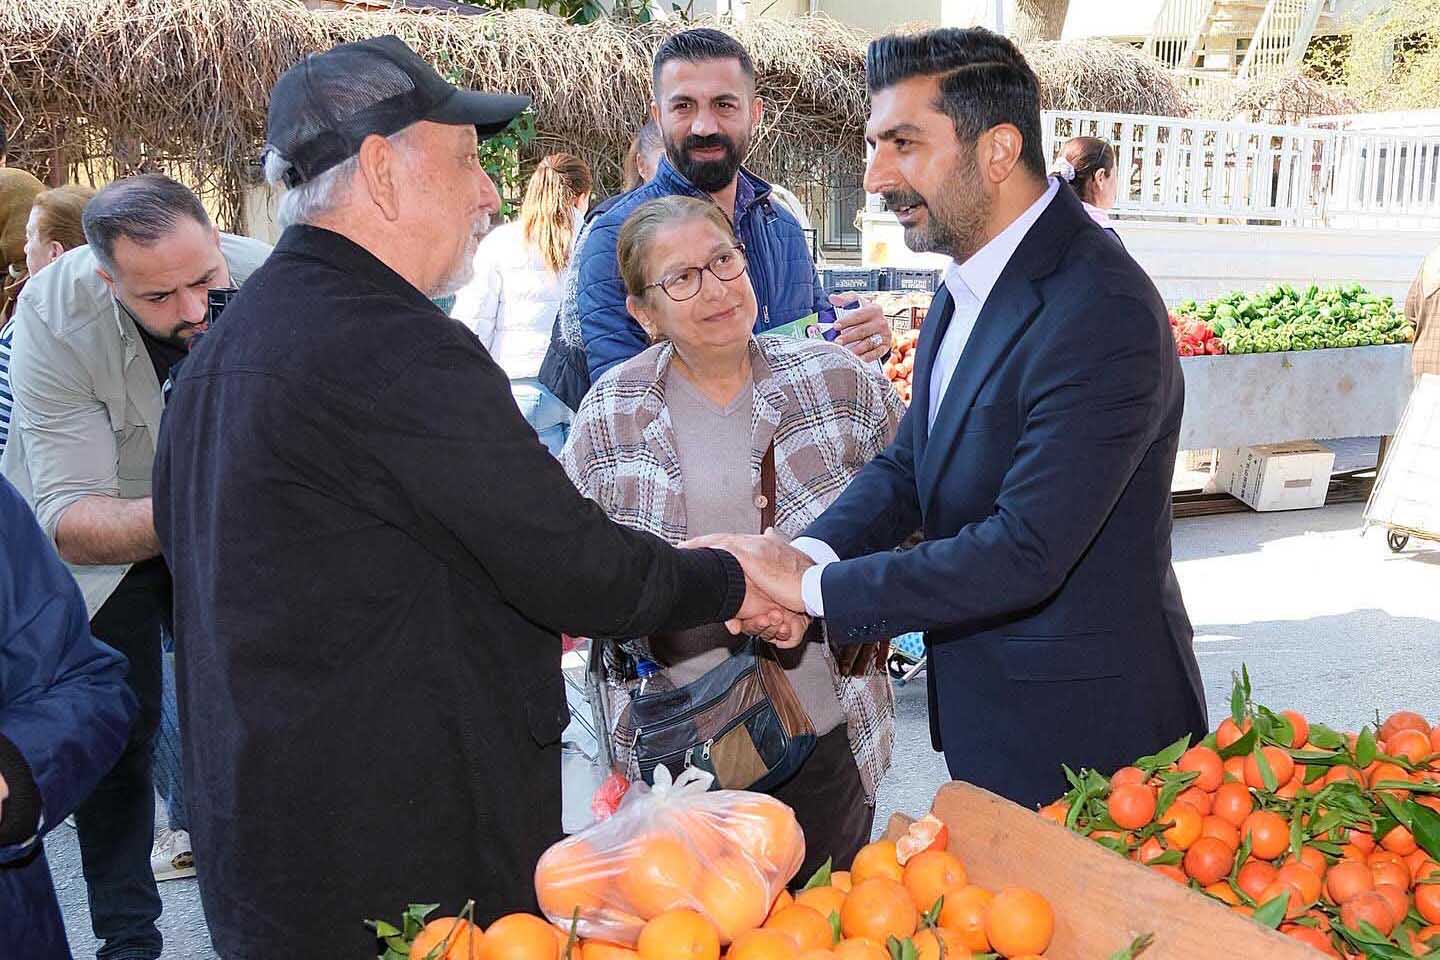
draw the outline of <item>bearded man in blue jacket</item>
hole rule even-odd
[[[591,381],[650,346],[648,336],[626,310],[626,291],[618,267],[617,242],[620,229],[631,213],[646,201],[670,195],[690,196],[716,203],[727,216],[745,250],[749,276],[757,298],[756,334],[816,314],[821,322],[836,324],[838,341],[865,361],[880,360],[890,349],[889,325],[879,305],[865,304],[836,318],[835,306],[852,306],[858,298],[853,293],[828,297],[819,282],[806,237],[797,220],[772,197],[772,186],[741,166],[764,110],[756,93],[755,67],[744,47],[728,35],[711,27],[681,31],[662,43],[654,59],[651,114],[660,129],[666,153],[653,180],[629,193],[594,222],[574,267],[579,277],[578,311]]]
[[[0,954],[34,960],[67,960],[71,957],[41,838],[77,807],[118,759],[129,735],[137,704],[123,681],[128,667],[125,657],[92,637],[83,595],[21,496],[0,476]]]

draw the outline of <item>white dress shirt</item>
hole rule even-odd
[[[929,381],[927,433],[932,430],[939,410],[978,318],[996,283],[1022,241],[1058,192],[1060,181],[1050,176],[1045,194],[964,263],[953,263],[945,270],[944,281],[954,303],[954,310],[936,355]],[[824,608],[821,584],[824,567],[840,558],[830,546],[815,538],[799,537],[791,544],[816,562],[802,574],[802,594],[809,616],[824,617]]]

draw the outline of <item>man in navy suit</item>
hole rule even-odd
[[[1189,621],[1171,563],[1170,489],[1183,406],[1183,382],[1161,298],[1142,270],[1089,217],[1073,194],[1045,175],[1037,79],[1013,44],[989,31],[945,29],[871,42],[866,61],[873,108],[866,134],[874,149],[864,184],[898,215],[911,250],[943,252],[954,259],[928,313],[917,349],[913,402],[894,442],[792,546],[772,536],[735,543],[747,572],[779,602],[825,620],[832,641],[855,643],[926,631],[932,737],[953,775],[1033,807],[1063,793],[1062,763],[1111,771],[1188,733],[1203,737],[1208,723]],[[918,528],[925,538],[914,550],[894,550]]]

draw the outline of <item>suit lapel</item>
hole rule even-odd
[[[940,344],[953,316],[954,302],[946,285],[942,282],[927,311],[916,353],[916,361],[912,378],[911,406],[914,412],[911,421],[915,433],[912,446],[918,464],[928,442],[930,379]]]

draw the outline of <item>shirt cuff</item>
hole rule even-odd
[[[816,563],[802,573],[802,597],[810,616],[820,618],[824,617],[824,606],[821,586],[824,567],[839,560],[838,554],[827,544],[815,538],[807,537],[800,537],[790,542],[791,546],[809,556]]]

